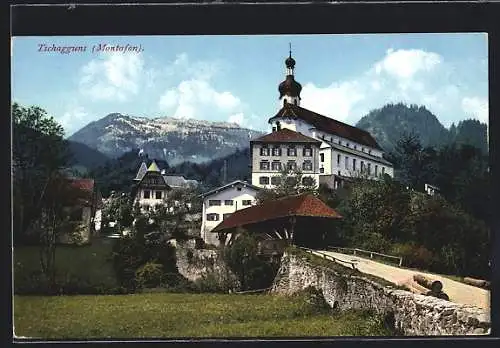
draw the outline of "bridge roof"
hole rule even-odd
[[[320,218],[339,219],[343,217],[340,214],[317,198],[311,194],[303,194],[270,201],[254,206],[236,211],[214,228],[211,232],[221,232],[225,230],[261,222],[287,217],[315,217]]]

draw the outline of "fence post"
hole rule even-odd
[[[373,256],[373,253],[370,253],[370,257],[372,260]]]
[[[402,257],[400,257],[399,266],[400,268],[402,265]]]
[[[353,255],[356,255],[356,250],[354,249],[353,251]]]

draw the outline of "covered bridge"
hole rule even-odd
[[[286,245],[290,243],[297,245],[309,247],[318,247],[325,246],[326,240],[335,240],[336,228],[341,215],[311,194],[303,194],[269,201],[244,209],[235,212],[214,228],[211,232],[219,234],[219,239],[225,244],[231,243],[237,236],[237,231],[241,228],[251,233],[256,234],[258,239],[265,242],[260,244],[265,248],[274,251],[279,251]]]

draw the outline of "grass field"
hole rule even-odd
[[[157,293],[148,294],[97,296],[59,296],[49,297],[27,296],[14,296],[14,323],[16,336],[50,339],[133,338],[227,337],[288,337],[321,336],[387,336],[391,333],[385,329],[382,321],[366,312],[346,312],[339,314],[319,313],[300,297],[289,297],[265,295],[178,294]]]
[[[69,246],[65,245],[57,246],[56,253],[56,265],[58,278],[67,277],[71,275],[77,276],[82,279],[87,279],[90,283],[97,284],[103,284],[112,287],[117,286],[117,282],[115,276],[112,263],[108,261],[114,241],[110,239],[94,239],[90,245],[78,246]],[[39,246],[23,246],[15,248],[13,253],[14,279],[15,284],[22,285],[28,281],[29,277],[33,272],[40,271],[39,254]]]

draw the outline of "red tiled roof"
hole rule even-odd
[[[319,199],[310,194],[288,197],[279,199],[236,211],[214,228],[211,232],[219,232],[223,230],[279,218],[291,216],[300,216],[319,217],[339,219],[343,217],[333,209],[329,207]]]
[[[275,118],[289,117],[294,118],[298,118],[312,125],[317,129],[324,132],[335,134],[339,136],[359,143],[365,145],[382,150],[374,138],[368,132],[322,115],[301,107],[290,103],[287,103],[279,110],[277,114],[269,119],[270,123]]]
[[[278,143],[289,142],[316,143],[321,143],[321,141],[304,135],[286,128],[281,129],[268,134],[253,140],[250,142],[274,142]]]
[[[75,187],[83,190],[92,192],[94,189],[94,180],[92,179],[71,179],[71,184]]]

